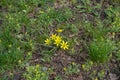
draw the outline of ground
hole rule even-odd
[[[119,80],[120,78],[120,20],[120,1],[118,0],[60,0],[16,0],[1,0],[0,3],[0,71],[0,80]]]

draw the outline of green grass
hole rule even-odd
[[[96,40],[92,41],[89,45],[89,50],[90,58],[94,61],[99,63],[102,62],[107,62],[111,57],[113,49],[114,51],[114,46],[113,42],[109,40],[103,40],[105,39],[101,40]]]
[[[0,63],[1,65],[2,63],[1,68],[7,68],[12,67],[16,65],[19,59],[22,59],[23,53],[22,55],[23,52],[19,49],[20,47],[20,41],[14,38],[14,37],[10,31],[9,28],[5,27],[7,28],[3,29],[5,31],[1,34],[0,38],[1,42],[0,48],[1,46],[0,53]]]
[[[48,69],[44,71],[44,69],[48,68],[48,65],[50,69],[54,67],[54,65],[51,65],[52,61],[53,58],[61,52],[63,54],[64,52],[64,55],[72,57],[75,61],[75,65],[73,64],[66,66],[67,70],[63,71],[66,75],[66,76],[70,75],[79,74],[79,70],[83,71],[79,68],[82,63],[78,63],[76,58],[79,56],[82,57],[82,53],[83,51],[85,55],[88,55],[88,58],[84,57],[88,62],[91,60],[95,62],[100,63],[109,62],[112,58],[112,54],[115,53],[115,56],[119,62],[120,58],[120,54],[119,39],[115,36],[119,36],[120,28],[120,12],[119,1],[117,0],[112,0],[113,4],[110,4],[103,9],[102,8],[102,0],[98,3],[94,1],[88,0],[84,1],[84,0],[77,1],[79,0],[70,0],[70,2],[63,0],[59,1],[58,3],[65,6],[60,7],[59,7],[60,5],[54,5],[58,2],[55,0],[10,0],[12,1],[6,0],[1,0],[0,3],[0,58],[0,75],[4,75],[0,80],[8,80],[8,78],[11,78],[17,73],[21,73],[22,78],[24,78],[27,80],[35,80],[39,79],[44,80],[48,80],[49,76],[51,75],[53,71]],[[53,44],[49,46],[45,44],[45,40],[55,33],[62,37],[64,41],[67,41],[69,46],[67,50],[61,49],[60,46],[58,47]],[[61,80],[64,78],[63,77],[60,72],[60,74],[59,74],[55,76],[55,80]],[[59,28],[63,30],[64,31],[60,33],[56,33],[56,30]],[[102,9],[105,14],[104,19],[101,19],[102,11]],[[39,68],[37,67],[36,69],[36,64],[40,64]],[[87,69],[88,68],[93,67],[88,65]],[[34,62],[34,60],[38,60],[38,62]],[[12,72],[13,76],[9,76]],[[28,68],[32,69],[30,70],[26,69]],[[39,70],[41,72],[36,72]],[[47,67],[43,67],[43,66],[47,66]],[[55,7],[57,6],[60,8]],[[69,5],[66,4],[69,3]],[[115,33],[114,35],[112,34]]]
[[[26,70],[27,68],[26,73],[23,74],[26,80],[40,80],[38,79],[43,80],[48,80],[49,78],[49,74],[50,74],[52,70],[49,69],[45,67],[39,66],[41,65],[38,65],[34,66],[30,66],[26,68]]]
[[[64,68],[65,73],[66,75],[75,74],[79,73],[80,69],[79,71],[79,65],[75,64],[77,63],[72,62],[71,64]]]

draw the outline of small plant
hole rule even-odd
[[[112,24],[111,31],[115,32],[119,32],[120,30],[120,16],[116,16],[118,17],[115,17],[114,22]]]
[[[26,80],[48,80],[49,79],[49,75],[51,71],[51,70],[45,67],[43,67],[38,64],[35,66],[30,66],[26,67],[26,71],[23,75]]]
[[[44,54],[43,58],[40,59],[44,62],[50,63],[51,61],[51,57],[54,56],[49,53],[45,53],[47,54]]]
[[[92,67],[94,63],[91,61],[87,61],[86,63],[82,64],[82,69],[85,71],[89,71]]]
[[[117,60],[120,61],[120,42],[118,42],[117,45],[117,52],[116,57],[117,55]]]
[[[101,22],[101,20],[96,19],[96,24],[97,22],[96,27],[94,26],[93,25],[90,21],[87,21],[87,20],[83,22],[84,28],[87,32],[87,36],[88,35],[90,36],[94,39],[98,38],[96,39],[101,38],[104,36],[105,37],[107,36],[105,35],[107,32],[105,28],[104,30],[103,22]]]
[[[94,14],[94,15],[99,17],[100,15],[100,11],[103,1],[103,0],[100,1],[100,3],[96,3],[93,1],[89,0],[83,1],[85,0],[81,0],[81,3],[80,1],[81,5],[78,5],[77,8],[80,12],[90,13]],[[94,5],[91,4],[95,3],[94,4]]]
[[[72,74],[77,73],[81,70],[79,70],[79,65],[73,62],[67,67],[64,67],[64,70],[66,74]]]
[[[59,75],[55,77],[55,80],[63,80],[60,75]]]
[[[90,13],[92,11],[91,2],[90,0],[85,0],[87,1],[81,0],[82,6],[78,5],[77,8],[80,9],[80,12],[86,12]]]
[[[54,44],[56,46],[61,48],[62,49],[67,50],[69,46],[67,41],[66,43],[62,38],[61,36],[54,34],[53,34],[49,37],[51,38],[46,39],[45,42],[46,45],[53,45]],[[58,33],[60,33],[64,30],[61,29],[56,30]]]
[[[105,70],[101,70],[99,71],[93,70],[90,75],[91,80],[103,80],[105,76]]]
[[[103,79],[105,76],[105,72],[106,71],[102,70],[98,72],[98,76],[100,80],[104,80]]]
[[[105,10],[107,11],[105,11],[108,16],[109,19],[110,17],[109,21],[106,22],[110,22],[111,26],[107,29],[111,32],[119,32],[120,30],[120,13],[119,15],[120,11],[120,8],[119,7],[115,8],[114,6],[110,6],[110,7]]]
[[[120,0],[111,0],[111,4],[112,3],[120,4]]]
[[[103,40],[95,40],[89,44],[88,48],[89,50],[90,58],[94,61],[99,63],[100,62],[105,62],[109,60],[112,54],[113,49],[114,51],[114,46],[112,41],[111,40],[107,40],[101,39]]]
[[[21,48],[20,47],[18,41],[11,36],[9,32],[9,34],[8,36],[6,31],[6,35],[4,34],[5,35],[1,34],[2,36],[0,36],[1,37],[3,38],[0,40],[0,65],[1,63],[0,69],[6,69],[4,70],[11,69],[16,65],[18,64],[18,60],[22,59],[23,57],[22,58],[23,54],[22,55],[23,51],[19,49]],[[2,37],[3,35],[5,37]]]

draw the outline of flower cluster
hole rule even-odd
[[[79,73],[80,69],[79,71],[79,65],[74,62],[72,62],[72,63],[68,65],[68,66],[63,68],[63,69],[65,72],[65,74],[70,74]]]
[[[25,79],[26,80],[48,80],[49,76],[49,73],[53,71],[52,70],[42,66],[38,64],[35,65],[37,66],[28,66],[26,67],[26,71],[23,75],[23,76]]]
[[[92,61],[89,61],[84,64],[82,64],[82,66],[83,70],[87,71],[91,70],[91,69],[94,64]]]
[[[56,34],[52,34],[50,37],[45,40],[45,44],[48,45],[54,44],[55,45],[58,47],[60,47],[62,49],[67,50],[69,46],[67,41],[66,43],[62,38],[63,37]],[[58,33],[60,33],[64,30],[61,29],[56,30]]]

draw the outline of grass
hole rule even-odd
[[[65,74],[67,75],[71,74],[75,74],[79,73],[80,69],[79,71],[79,65],[75,65],[77,64],[73,62],[71,64],[66,67],[64,67]]]
[[[89,46],[89,51],[91,59],[96,62],[104,62],[108,61],[112,54],[112,52],[114,49],[113,41],[112,43],[110,40],[106,40],[102,39],[104,40],[96,40],[90,43]]]
[[[0,80],[4,80],[15,79],[16,75],[20,75],[23,80],[49,80],[51,76],[56,80],[63,80],[65,77],[65,80],[73,79],[79,77],[80,72],[84,73],[84,79],[90,75],[89,79],[95,80],[99,79],[103,79],[103,75],[102,72],[104,68],[100,69],[98,73],[95,74],[89,74],[93,67],[94,70],[98,69],[99,65],[107,63],[111,63],[115,56],[115,59],[116,62],[120,60],[119,34],[120,32],[120,9],[118,0],[111,0],[110,3],[106,3],[109,5],[104,5],[105,0],[101,0],[100,2],[88,0],[84,1],[85,0],[69,0],[71,1],[63,0],[59,1],[53,0],[11,0],[12,1],[6,0],[1,0],[0,3],[0,71]],[[52,40],[51,35],[56,33],[56,38]],[[97,64],[98,66],[93,65]],[[98,67],[98,68],[94,68],[95,67]]]
[[[50,68],[49,71],[46,67],[42,67],[39,65],[35,65],[37,66],[30,66],[26,68],[26,70],[27,68],[26,73],[23,74],[26,80],[39,80],[37,79],[44,80],[48,80],[49,78],[49,73],[51,72]]]

